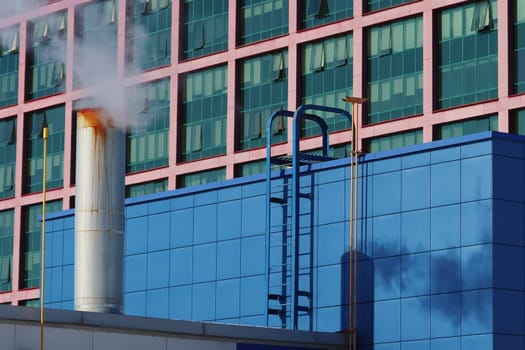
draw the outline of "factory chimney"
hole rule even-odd
[[[125,134],[115,126],[110,117],[101,109],[86,109],[77,111],[77,132],[75,226],[75,287],[74,300],[75,310],[110,313],[123,313],[123,272],[124,250],[124,202],[125,180]]]

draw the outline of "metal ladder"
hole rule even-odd
[[[308,167],[303,166],[334,159],[329,156],[329,142],[328,127],[323,118],[305,112],[312,110],[345,115],[351,121],[350,114],[342,109],[311,105],[302,105],[294,113],[287,111],[274,112],[269,118],[267,128],[266,195],[267,199],[266,224],[267,269],[266,273],[267,287],[267,326],[274,327],[307,330],[313,330],[313,255],[314,237],[313,233],[314,183],[313,175],[308,172]],[[293,146],[292,155],[271,157],[271,143],[272,123],[278,117],[293,118]],[[305,119],[313,121],[320,127],[322,135],[322,155],[299,152],[300,124]],[[272,165],[291,167],[291,173],[282,169],[277,172],[272,172]],[[309,184],[301,187],[301,179],[307,176],[311,177]],[[307,208],[303,212],[300,208]]]

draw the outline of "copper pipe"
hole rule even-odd
[[[46,250],[45,237],[46,231],[45,227],[46,223],[46,183],[47,161],[47,150],[48,132],[48,128],[45,123],[42,131],[43,145],[43,173],[42,196],[42,215],[41,250],[41,276],[40,299],[40,350],[44,350],[44,312],[45,290],[45,256]]]

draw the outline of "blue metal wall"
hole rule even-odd
[[[360,170],[361,206],[360,210],[357,320],[360,349],[525,349],[525,270],[525,243],[524,138],[498,133],[484,133],[458,139],[442,141],[367,156]],[[126,208],[125,310],[130,315],[265,326],[266,322],[265,182],[262,175],[128,200]],[[310,277],[313,281],[313,329],[320,331],[341,331],[348,326],[348,286],[349,208],[348,159],[313,166],[303,181],[314,188],[312,239],[313,264]],[[73,305],[73,211],[50,216],[47,225],[46,288],[46,304],[50,307],[71,309]],[[307,328],[309,321],[299,319],[300,328]]]

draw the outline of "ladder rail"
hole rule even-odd
[[[266,324],[269,325],[270,319],[270,315],[277,315],[281,317],[281,326],[286,325],[286,315],[282,316],[282,310],[277,310],[271,307],[271,301],[276,299],[271,297],[273,292],[270,291],[270,268],[271,260],[270,262],[271,237],[275,232],[271,229],[278,225],[272,225],[271,218],[272,206],[273,208],[277,203],[283,205],[287,199],[289,190],[284,191],[283,198],[280,200],[276,198],[272,200],[272,176],[271,147],[272,125],[275,119],[279,117],[288,118],[293,118],[293,112],[284,110],[272,112],[267,121],[266,140],[266,149],[267,153],[266,160],[266,214],[265,231],[266,235],[265,260],[265,276],[267,292],[266,309]],[[279,179],[283,179],[285,182],[284,170],[279,170]],[[283,273],[281,280],[286,278],[286,273]],[[283,213],[283,218],[288,216],[287,213]],[[281,231],[284,237],[286,237],[286,232]],[[278,300],[281,306],[285,304]],[[282,209],[287,212],[289,208]],[[283,184],[283,189],[287,187]],[[279,226],[283,227],[282,222]]]

